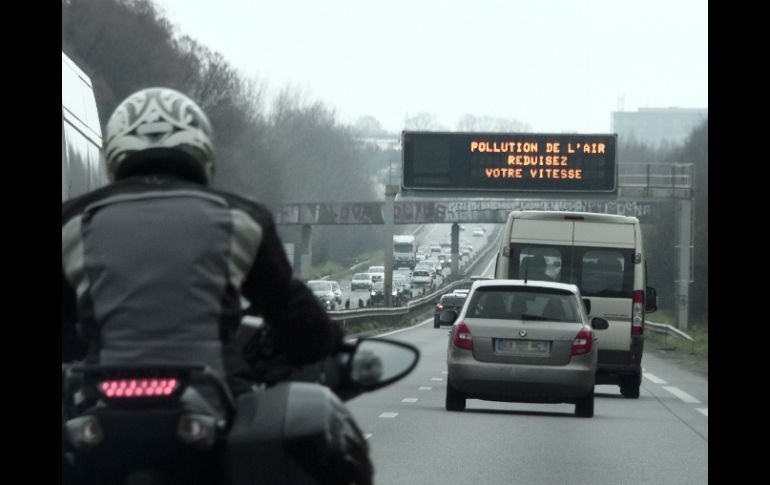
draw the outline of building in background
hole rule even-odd
[[[617,111],[611,113],[611,131],[618,134],[618,144],[634,141],[656,148],[683,144],[694,129],[707,119],[708,113],[708,108],[672,108],[639,108],[637,112],[625,111]]]

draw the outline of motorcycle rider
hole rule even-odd
[[[211,188],[215,160],[211,126],[204,112],[191,99],[175,90],[157,87],[135,92],[118,105],[107,123],[105,137],[105,161],[111,184],[63,203],[62,210],[62,363],[85,359],[87,363],[118,364],[151,362],[168,363],[203,363],[225,376],[235,394],[250,388],[251,368],[235,350],[234,337],[242,319],[241,296],[248,300],[247,314],[260,315],[268,322],[275,348],[292,366],[316,362],[333,353],[342,338],[339,328],[330,320],[310,290],[293,276],[271,215],[264,206],[242,197]]]

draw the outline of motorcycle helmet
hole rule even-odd
[[[208,185],[213,177],[214,161],[211,125],[205,113],[191,99],[175,90],[161,87],[154,87],[141,90],[129,96],[119,104],[107,122],[104,147],[106,168],[112,182],[131,175],[170,173]]]

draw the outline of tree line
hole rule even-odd
[[[682,146],[671,146],[653,147],[634,141],[621,142],[618,152],[618,163],[639,163],[692,164],[694,168],[693,179],[693,204],[694,208],[693,221],[692,282],[689,293],[690,322],[702,325],[708,325],[708,118],[693,130]],[[676,281],[678,277],[677,268],[677,226],[675,201],[671,198],[660,211],[654,222],[644,224],[644,242],[648,265],[648,285],[656,287],[659,297],[659,307],[672,313],[676,312],[677,298]]]
[[[282,203],[309,202],[347,202],[382,199],[381,186],[376,185],[371,168],[361,165],[361,147],[352,128],[337,122],[334,110],[319,101],[309,99],[301,92],[286,86],[273,100],[266,100],[265,80],[245,77],[219,53],[208,48],[189,36],[178,32],[152,0],[62,0],[62,49],[91,77],[103,128],[111,113],[126,96],[142,88],[157,86],[173,88],[188,95],[199,104],[209,117],[214,130],[217,164],[213,186],[239,193],[273,207]],[[359,236],[336,243],[332,231],[322,231],[313,241],[320,246],[338,248],[341,254],[372,251],[382,247],[382,230],[363,230]]]

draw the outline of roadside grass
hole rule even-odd
[[[331,280],[336,280],[350,273],[349,269],[341,266],[334,262],[328,262],[315,266],[312,269],[312,273],[313,279],[321,279],[322,277],[329,276]]]
[[[691,342],[683,338],[673,335],[662,334],[650,331],[645,331],[645,338],[650,341],[659,344],[680,349],[692,354],[708,358],[708,326],[696,323],[694,323],[684,332],[694,338],[695,342]],[[647,320],[658,323],[663,323],[676,326],[676,319],[673,312],[661,309],[656,312],[647,316]]]
[[[336,262],[326,262],[322,264],[314,266],[311,271],[312,275],[314,279],[320,279],[328,275],[331,280],[337,280],[343,277],[359,272],[364,272],[371,266],[384,265],[384,251],[375,251],[377,252],[368,253],[358,256],[356,259],[361,266],[354,270],[343,266]]]

